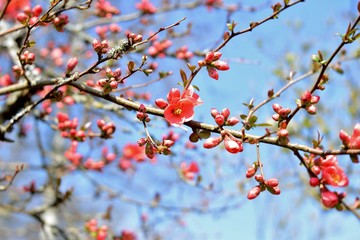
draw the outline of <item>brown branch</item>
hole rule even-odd
[[[16,164],[15,171],[11,177],[10,176],[9,183],[6,185],[0,185],[0,191],[5,191],[10,187],[18,173],[23,170],[24,166],[23,164],[21,165],[20,166],[20,167],[17,165]]]
[[[326,71],[330,65],[330,64],[335,57],[345,45],[349,43],[350,42],[346,42],[343,40],[333,53],[331,55],[329,59],[325,61],[327,62],[326,63],[322,65],[322,67],[318,77],[316,81],[310,90],[311,94],[318,90],[319,85]],[[287,124],[288,124],[297,113],[302,107],[303,106],[296,106],[296,107],[289,115],[286,120]],[[351,29],[349,30],[354,30],[357,24],[359,23],[360,19],[360,14],[357,19],[355,21]]]
[[[304,152],[311,153],[317,155],[327,155],[331,154],[335,155],[339,155],[360,154],[360,149],[351,149],[325,150],[321,150],[313,148],[308,146],[297,144],[290,143],[284,144],[279,143],[277,138],[269,137],[263,137],[252,135],[246,134],[245,141],[256,140],[263,143],[274,145],[292,150],[296,150]],[[94,88],[88,86],[84,83],[75,82],[71,82],[70,85],[82,91],[122,106],[127,109],[131,109],[137,111],[139,110],[140,104],[126,99],[124,98],[115,96],[111,94],[105,94],[101,91]],[[217,126],[196,121],[190,121],[185,123],[185,125],[190,127],[190,128],[206,130],[207,131],[220,134],[221,129]],[[164,110],[156,108],[150,106],[146,106],[147,113],[155,116],[164,117]],[[239,138],[243,138],[241,131],[225,129],[235,137]]]

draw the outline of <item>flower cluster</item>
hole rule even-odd
[[[153,46],[150,46],[148,50],[148,54],[153,57],[157,57],[157,56],[162,58],[166,56],[166,51],[172,44],[172,42],[170,40],[166,39],[167,40],[158,41],[154,41],[152,45]]]
[[[96,219],[91,219],[85,223],[85,228],[89,235],[91,235],[94,239],[99,240],[105,240],[107,239],[108,231],[108,226],[104,225],[98,226],[98,223]]]
[[[30,0],[18,0],[14,1],[10,1],[5,13],[4,17],[7,18],[12,19],[16,18],[17,15],[25,6],[28,7],[30,6]],[[8,0],[0,0],[1,12],[3,9],[1,8],[3,8]]]
[[[319,102],[320,98],[319,96],[315,96],[310,93],[310,92],[306,90],[303,94],[300,99],[297,99],[297,106],[305,109],[308,113],[312,115],[316,114],[316,109],[315,104],[317,104]]]
[[[224,142],[224,146],[226,150],[230,153],[235,154],[243,151],[243,149],[242,140],[238,139],[233,136],[228,132],[224,130],[222,132],[221,130],[221,135],[217,137],[214,137],[206,139],[203,145],[204,148],[208,149],[213,148],[220,144],[222,142]]]
[[[26,24],[33,25],[38,21],[38,17],[39,17],[43,10],[41,6],[42,5],[36,5],[35,7],[31,9],[30,6],[28,6],[24,7],[23,12],[18,13],[16,16],[17,22],[18,20],[21,24],[26,25]]]
[[[258,195],[259,197],[260,193],[266,190],[275,195],[279,195],[281,193],[280,189],[278,185],[278,180],[275,178],[271,178],[267,180],[263,180],[265,179],[261,176],[263,175],[255,175],[255,180],[260,183],[259,184],[251,189],[248,193],[247,198],[250,200],[255,199]]]
[[[55,17],[52,22],[54,26],[57,31],[62,32],[64,31],[64,26],[69,23],[69,19],[67,15],[63,14],[59,14],[61,15]]]
[[[213,108],[211,110],[211,114],[218,126],[222,127],[223,126],[235,126],[240,120],[236,117],[230,117],[229,119],[230,113],[230,112],[228,108],[224,108],[220,113],[217,109]]]
[[[121,78],[121,69],[119,68],[113,71],[109,68],[106,68],[105,70],[106,78],[105,78],[98,80],[97,84],[101,87],[102,87],[104,93],[107,94],[111,92],[112,90],[117,89],[119,81],[121,83],[122,83]]]
[[[139,10],[144,14],[154,14],[157,10],[155,6],[148,0],[141,0],[141,2],[137,3],[136,3],[135,7]]]
[[[105,0],[98,0],[95,5],[96,11],[96,15],[100,17],[103,17],[110,18],[114,15],[118,15],[120,12],[115,6],[111,5],[111,4],[109,1]]]
[[[106,40],[104,40],[100,42],[99,40],[95,39],[94,39],[92,43],[93,48],[95,51],[96,52],[101,55],[102,54],[106,54],[108,51],[108,41]]]
[[[28,64],[30,65],[34,63],[36,57],[34,53],[30,52],[27,50],[25,50],[20,56],[20,60],[24,65]]]
[[[189,164],[185,162],[182,162],[180,165],[180,172],[182,177],[186,180],[193,180],[195,176],[195,175],[199,173],[199,167],[197,163],[196,162],[192,162]]]
[[[112,122],[106,123],[105,120],[101,119],[97,120],[97,125],[100,130],[101,130],[101,134],[100,137],[103,138],[107,139],[112,137],[112,134],[115,132],[116,128],[115,124]]]
[[[281,191],[278,185],[278,180],[275,178],[270,178],[266,180],[264,179],[263,175],[259,174],[255,175],[260,166],[259,167],[259,163],[255,162],[252,166],[247,169],[246,173],[246,177],[249,178],[255,177],[254,178],[259,184],[251,189],[248,193],[247,198],[251,200],[251,199],[255,199],[256,197],[260,195],[260,193],[266,190],[275,195],[279,195]]]
[[[343,169],[338,165],[338,161],[336,155],[327,155],[325,158],[321,157],[314,158],[316,156],[312,155],[305,159],[307,163],[311,170],[316,176],[311,177],[309,181],[310,186],[315,187],[319,186],[321,193],[321,200],[325,207],[332,208],[336,206],[345,195],[343,194],[339,194],[336,192],[332,192],[328,190],[327,185],[335,187],[346,187],[349,182],[348,178]]]
[[[193,57],[194,54],[190,51],[189,51],[187,46],[183,46],[178,49],[177,49],[175,54],[178,59],[183,59],[188,61],[189,59]]]
[[[201,67],[205,66],[207,67],[208,75],[212,78],[216,80],[218,80],[219,76],[217,70],[224,71],[229,70],[229,66],[226,62],[222,61],[219,60],[222,55],[222,53],[218,52],[208,52],[206,55],[204,60],[200,60],[198,61],[198,65]]]
[[[345,149],[360,149],[360,123],[357,123],[354,128],[353,133],[351,137],[343,130],[340,131],[339,136],[342,141],[343,145],[342,147]],[[350,157],[353,163],[359,163],[359,159],[358,155],[354,154],[350,154]]]
[[[84,141],[86,137],[86,135],[84,131],[82,130],[76,130],[76,129],[78,126],[78,118],[73,118],[71,121],[67,114],[60,112],[57,114],[58,124],[58,128],[61,132],[61,136],[65,138],[69,138],[76,141]]]
[[[65,158],[69,160],[75,167],[80,165],[81,161],[83,157],[80,153],[77,152],[78,142],[76,141],[72,141],[70,146],[68,150],[66,150],[64,154]]]
[[[132,144],[130,143],[125,145],[122,152],[123,154],[119,161],[119,165],[118,165],[121,170],[126,171],[126,170],[134,167],[132,163],[132,161],[140,162],[144,162],[147,157],[147,155],[145,153],[145,149],[143,146],[139,146],[139,144]]]
[[[342,141],[343,145],[344,145],[345,149],[360,149],[360,123],[357,123],[354,128],[353,133],[351,137],[343,130],[340,131],[339,136]]]
[[[156,99],[155,103],[159,108],[164,109],[164,116],[168,123],[174,126],[181,126],[185,122],[189,121],[193,118],[194,114],[194,107],[198,105],[203,104],[198,94],[194,92],[194,88],[191,86],[182,93],[181,93],[179,89],[175,88],[171,89],[167,96],[167,102],[163,99]]]

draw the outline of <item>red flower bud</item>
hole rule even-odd
[[[224,140],[224,145],[226,150],[231,153],[235,154],[239,152],[243,151],[243,147],[241,142],[232,140],[232,139],[227,136],[226,136]]]
[[[275,178],[272,178],[268,179],[266,182],[265,180],[265,184],[271,187],[273,187],[273,188],[278,186],[278,180]]]
[[[332,208],[336,206],[338,204],[339,200],[337,194],[333,192],[329,191],[326,190],[321,193],[321,200],[324,206],[328,208]]]
[[[229,117],[230,113],[230,112],[228,108],[224,108],[221,112],[221,115],[225,117],[224,118],[228,119],[227,118]]]
[[[316,177],[311,177],[309,181],[309,185],[312,187],[317,187],[318,186],[320,182],[318,178]]]
[[[273,104],[272,106],[273,110],[277,113],[279,113],[279,110],[283,108],[278,104]]]
[[[203,147],[208,149],[213,148],[220,144],[222,140],[222,138],[220,137],[213,137],[215,138],[210,138],[206,139],[203,145]]]
[[[223,126],[225,122],[225,120],[224,116],[219,114],[219,116],[218,114],[215,118],[215,122],[220,126]]]
[[[247,198],[250,200],[255,199],[260,194],[261,190],[259,186],[255,186],[255,187],[251,189],[248,193]]]
[[[160,99],[156,99],[155,102],[156,106],[162,109],[164,109],[168,106],[168,102],[167,104],[166,100],[159,98]]]

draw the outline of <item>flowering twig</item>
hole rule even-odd
[[[16,165],[15,171],[11,177],[10,176],[9,183],[6,185],[0,185],[0,191],[5,191],[10,187],[18,173],[23,170],[24,166],[23,164],[21,165],[19,166],[21,167],[17,166]]]

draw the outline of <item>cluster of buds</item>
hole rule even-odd
[[[116,155],[115,153],[110,153],[107,147],[103,147],[101,153],[102,151],[102,156],[100,160],[99,161],[95,161],[91,158],[88,158],[83,164],[86,169],[98,171],[102,171],[103,168],[108,164],[115,160],[117,156]]]
[[[83,167],[89,170],[102,171],[103,167],[104,169],[105,163],[102,161],[95,161],[91,158],[89,158],[84,162],[83,166],[85,166]]]
[[[64,26],[69,23],[69,19],[67,15],[63,14],[60,14],[60,15],[54,18],[53,21],[52,21],[55,28],[58,32],[63,32],[64,30]]]
[[[243,147],[242,142],[241,140],[237,139],[229,133],[227,131],[223,130],[222,132],[221,130],[221,135],[217,137],[214,137],[206,139],[203,145],[204,148],[208,149],[213,148],[220,144],[222,142],[224,142],[224,146],[226,150],[230,153],[235,154],[243,151]]]
[[[68,150],[64,153],[65,158],[69,160],[74,166],[79,166],[83,157],[80,153],[77,152],[78,142],[76,141],[72,141],[70,146]]]
[[[108,51],[108,41],[106,40],[104,40],[100,42],[99,40],[95,39],[94,39],[92,43],[93,48],[95,51],[96,52],[100,55],[102,54],[106,54]]]
[[[201,67],[205,66],[207,67],[208,75],[212,78],[216,80],[218,80],[219,76],[217,70],[224,71],[229,70],[229,66],[226,62],[222,61],[219,60],[222,55],[222,53],[218,52],[209,52],[205,55],[205,59],[204,60],[200,60],[198,61],[198,65]]]
[[[258,162],[256,162],[246,170],[246,178],[250,178],[254,177],[255,179],[259,184],[253,188],[248,192],[247,198],[251,200],[251,199],[255,199],[260,193],[261,192],[266,190],[275,195],[279,195],[280,193],[280,189],[278,185],[278,180],[275,178],[270,178],[267,180],[264,179],[263,175],[259,174],[255,175],[260,166]]]
[[[66,113],[59,112],[57,115],[58,123],[58,128],[61,132],[61,136],[65,138],[69,138],[76,141],[84,141],[86,137],[86,135],[84,131],[82,130],[76,130],[76,129],[78,125],[78,118],[73,118],[71,121]]]
[[[104,225],[98,226],[98,223],[96,219],[91,219],[85,223],[85,228],[89,235],[90,235],[94,238],[92,239],[101,240],[105,240],[107,239],[108,231],[108,226]]]
[[[167,40],[158,41],[154,41],[152,46],[150,46],[148,50],[148,54],[153,57],[165,57],[166,55],[166,51],[172,44],[172,42],[170,40],[166,39]]]
[[[102,119],[98,119],[97,121],[97,125],[101,132],[101,133],[100,137],[103,138],[107,139],[112,137],[112,135],[115,131],[116,129],[115,124],[111,122],[107,123]]]
[[[217,109],[213,108],[211,110],[211,115],[214,119],[218,126],[222,127],[223,126],[235,126],[240,120],[236,117],[228,117],[230,116],[230,112],[228,108],[224,108],[220,113]]]
[[[342,130],[340,130],[339,137],[341,139],[345,149],[360,149],[360,123],[357,123],[354,128],[352,136],[350,137],[346,131]]]
[[[197,163],[193,161],[190,163],[182,162],[180,165],[180,173],[182,178],[188,181],[194,180],[194,178],[199,172],[199,167]]]
[[[28,192],[31,194],[33,194],[37,192],[38,191],[36,185],[36,183],[33,179],[28,185],[24,185],[23,187],[23,191]]]
[[[127,230],[122,230],[121,233],[121,235],[119,239],[124,240],[136,240],[137,238],[134,232]]]
[[[254,176],[255,179],[259,184],[251,189],[248,193],[247,198],[250,200],[255,199],[258,195],[259,197],[260,193],[266,190],[275,195],[279,195],[281,191],[278,185],[278,180],[275,178],[270,178],[267,180],[265,180],[263,176],[259,174]]]
[[[146,107],[142,104],[140,104],[139,109],[136,116],[137,116],[138,120],[142,121],[143,122],[149,122],[150,120],[150,119],[147,113],[146,112]]]
[[[20,66],[16,65],[15,64],[12,68],[12,71],[14,75],[16,78],[17,79],[21,76],[22,76],[24,72],[23,71],[23,70]]]
[[[106,68],[105,72],[106,74],[106,78],[98,80],[97,84],[101,87],[102,87],[104,93],[107,94],[111,92],[112,90],[117,89],[119,81],[120,83],[121,81],[121,69],[119,68],[113,71],[109,68]]]
[[[134,161],[139,163],[140,162],[144,162],[147,156],[145,153],[145,148],[144,146],[147,142],[147,140],[143,138],[139,140],[137,144],[129,144],[125,145],[122,151],[122,156],[119,161],[118,165],[121,170],[125,171],[129,169],[134,169],[133,162]]]
[[[136,8],[144,14],[154,14],[157,10],[155,6],[148,0],[141,0],[141,2],[135,4]]]
[[[189,51],[187,46],[183,46],[178,49],[177,49],[175,53],[176,57],[176,58],[181,59],[187,60],[187,61],[191,58],[193,57],[193,53],[190,51]]]
[[[116,15],[120,14],[120,11],[108,1],[106,0],[98,0],[95,5],[96,11],[96,15],[100,17],[103,17],[110,18],[114,15]]]
[[[338,165],[338,161],[336,155],[327,155],[325,158],[321,157],[317,157],[312,154],[305,158],[306,163],[309,168],[313,174],[310,178],[309,185],[313,187],[319,187],[321,194],[321,200],[325,207],[332,208],[336,206],[341,200],[346,195],[333,192],[328,190],[327,185],[335,187],[346,187],[349,182],[348,178],[343,169]]]
[[[31,52],[30,52],[27,50],[25,50],[20,56],[20,60],[24,65],[28,64],[30,65],[34,63],[35,59],[35,54]]]
[[[104,40],[107,36],[108,31],[109,32],[115,34],[115,33],[119,33],[121,31],[121,27],[117,24],[115,23],[113,23],[107,26],[106,25],[102,26],[98,26],[95,28],[95,32],[97,33],[100,38],[100,39]]]
[[[281,121],[286,120],[287,116],[291,113],[291,109],[289,108],[283,108],[281,105],[277,104],[273,104],[272,107],[276,114],[272,115],[272,118],[274,121],[283,122]]]
[[[297,106],[305,109],[308,113],[312,115],[316,114],[316,109],[315,104],[317,104],[321,97],[312,95],[309,91],[306,90],[303,94],[300,99],[297,99]]]
[[[129,43],[131,45],[138,43],[142,41],[142,35],[138,34],[137,34],[130,32],[131,33],[127,33],[128,44]]]
[[[39,17],[43,10],[41,6],[42,5],[37,5],[31,9],[30,6],[26,6],[23,11],[23,12],[17,14],[16,19],[23,25],[28,25],[26,24],[33,25],[38,21],[38,17]]]

